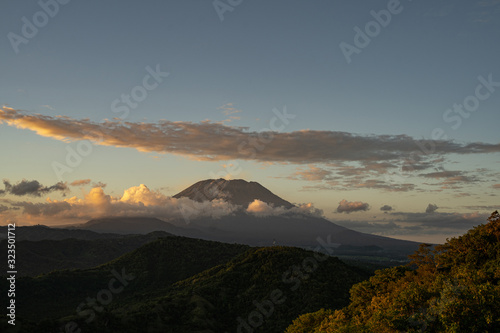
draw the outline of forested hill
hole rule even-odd
[[[287,329],[286,333],[311,332],[322,333],[349,332],[500,332],[500,215],[496,210],[490,217],[487,223],[474,228],[462,236],[451,239],[443,245],[431,250],[429,246],[422,245],[419,251],[413,255],[409,267],[399,267],[379,271],[368,280],[354,286],[351,290],[351,303],[342,310],[322,310],[318,312],[302,315]]]

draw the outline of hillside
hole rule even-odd
[[[256,248],[178,237],[169,237],[159,239],[108,263],[92,269],[54,272],[35,278],[18,278],[16,302],[24,305],[18,309],[18,327],[24,331],[57,332],[59,328],[72,322],[85,332],[215,332],[234,331],[239,324],[238,317],[251,321],[256,307],[267,306],[269,316],[254,332],[282,332],[294,318],[305,311],[316,311],[322,307],[341,308],[348,303],[348,291],[352,285],[367,278],[369,273],[347,265],[335,258],[296,248],[280,247]],[[109,283],[116,278],[118,273],[126,281],[122,291],[112,294],[112,300],[104,305],[88,303],[93,298],[102,300],[102,293],[117,286]],[[2,280],[1,285],[5,287],[6,282]],[[270,298],[274,302],[270,308]]]
[[[16,246],[17,248],[16,255],[23,260],[17,261],[17,268],[18,276],[35,276],[56,270],[73,269],[82,269],[89,268],[100,265],[119,257],[145,244],[161,237],[173,236],[165,232],[158,231],[145,235],[129,235],[121,237],[113,237],[105,239],[84,240],[71,238],[72,239],[30,241],[22,240],[17,242]],[[2,272],[7,272],[7,259],[1,261],[0,268]],[[5,250],[1,253],[7,253],[7,241],[0,242],[0,248]]]
[[[340,308],[348,303],[348,290],[354,284],[368,277],[366,272],[349,266],[335,258],[295,248],[280,247],[253,248],[224,264],[214,267],[175,284],[162,295],[152,293],[159,298],[144,297],[131,299],[87,325],[81,318],[71,317],[83,330],[95,332],[137,332],[141,331],[158,332],[220,332],[239,331],[246,332],[249,328],[256,332],[282,332],[296,316],[306,311],[317,310],[323,307]],[[112,328],[104,326],[109,322],[113,322]]]
[[[368,280],[354,286],[351,290],[351,303],[342,310],[325,310],[301,316],[287,329],[286,333],[311,332],[331,333],[336,332],[459,332],[500,332],[500,215],[496,210],[490,217],[487,224],[477,226],[464,235],[450,240],[445,244],[433,250],[424,244],[412,257],[412,261],[409,267],[398,267],[379,271]]]
[[[16,282],[16,302],[24,305],[17,310],[19,319],[38,321],[44,319],[58,318],[76,313],[78,305],[91,296],[95,298],[97,292],[108,289],[110,280],[119,275],[127,276],[131,274],[135,277],[124,290],[114,296],[117,304],[125,299],[134,295],[139,296],[143,293],[156,293],[176,282],[189,277],[212,267],[226,262],[235,256],[247,250],[248,246],[233,244],[227,244],[180,237],[165,237],[149,243],[123,256],[98,267],[82,270],[65,270],[53,272],[33,278],[18,278]],[[0,284],[3,289],[7,286],[7,279],[2,279]]]

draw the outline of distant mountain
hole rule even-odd
[[[156,231],[145,235],[126,235],[101,239],[88,240],[71,238],[59,240],[43,240],[35,241],[21,240],[16,242],[16,255],[23,260],[16,261],[16,267],[18,272],[18,276],[36,276],[57,270],[70,269],[82,269],[89,268],[100,265],[119,257],[125,254],[161,237],[173,236],[168,233],[160,231]],[[2,272],[8,271],[7,266],[7,258],[0,263],[0,268]],[[0,241],[0,248],[4,249],[3,253],[7,254],[7,240]],[[106,235],[102,234],[95,233],[99,235]]]
[[[178,198],[186,197],[197,201],[220,199],[242,206],[240,210],[219,218],[203,217],[194,218],[187,221],[181,218],[176,219],[172,218],[166,222],[156,218],[142,217],[111,217],[92,220],[77,227],[98,232],[129,234],[144,234],[158,230],[168,232],[176,235],[232,243],[239,243],[255,246],[269,246],[275,244],[289,246],[296,246],[313,249],[318,245],[318,239],[324,242],[333,243],[337,246],[346,245],[358,247],[349,251],[359,256],[386,257],[393,259],[403,260],[418,248],[419,243],[400,240],[358,232],[335,224],[323,218],[300,212],[289,202],[280,198],[258,183],[241,180],[229,180],[219,179],[200,181],[174,196]],[[247,205],[257,199],[276,207],[282,206],[290,209],[281,214],[261,217],[245,212]],[[345,247],[338,253],[332,250],[331,254],[346,254]]]
[[[94,219],[78,226],[79,228],[96,232],[105,233],[132,234],[144,234],[153,231],[163,231],[170,232],[175,234],[179,234],[179,228],[167,222],[156,218],[144,217],[107,217],[105,218]]]
[[[401,259],[405,259],[407,255],[413,253],[418,247],[419,243],[362,233],[337,225],[323,218],[308,215],[286,214],[276,216],[258,217],[243,213],[225,216],[217,219],[203,218],[192,220],[190,226],[204,231],[215,240],[227,242],[235,242],[258,246],[269,246],[273,244],[302,247],[314,249],[318,244],[318,238],[323,242],[331,243],[338,248],[339,254],[346,252],[346,245],[352,246],[357,250],[369,255],[380,255],[382,250],[391,252],[391,257],[395,255]]]
[[[44,225],[36,225],[34,226],[16,226],[15,232],[16,236],[16,241],[22,241],[26,240],[30,241],[51,240],[59,240],[72,238],[76,239],[89,240],[104,239],[119,238],[123,235],[109,233],[95,232],[88,230],[84,230],[80,229],[75,226],[66,226],[66,228],[49,227]],[[0,238],[7,238],[7,226],[0,226],[0,235],[2,234],[6,237],[0,237]]]
[[[276,207],[282,206],[286,208],[291,208],[295,206],[287,201],[277,196],[257,182],[248,182],[242,179],[230,180],[226,180],[222,179],[211,179],[200,181],[177,194],[172,197],[177,198],[186,197],[199,202],[210,201],[217,199],[222,199],[233,204],[244,206],[245,208],[256,199],[263,201]]]

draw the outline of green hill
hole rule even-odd
[[[379,271],[368,280],[354,286],[351,290],[351,303],[341,311],[325,310],[300,316],[286,331],[287,333],[310,332],[332,333],[337,332],[500,332],[500,214],[496,211],[490,216],[488,223],[474,228],[464,235],[450,240],[443,245],[431,250],[429,246],[423,244],[418,252],[411,256],[412,261],[408,267],[397,267]]]
[[[349,266],[335,258],[296,248],[282,247],[252,248],[225,264],[214,267],[175,284],[162,297],[127,300],[125,304],[112,310],[104,317],[100,317],[88,325],[77,318],[73,318],[83,329],[95,332],[207,332],[282,332],[297,315],[309,311],[314,311],[326,306],[333,308],[341,308],[348,303],[348,291],[352,285],[368,277],[366,272]],[[106,325],[112,321],[112,326]]]
[[[296,248],[283,247],[258,248],[179,237],[166,237],[147,244],[130,253],[93,269],[57,271],[34,278],[21,278],[17,280],[16,302],[19,303],[16,328],[21,331],[52,332],[76,331],[89,332],[222,332],[230,331],[255,332],[281,332],[301,313],[315,311],[323,307],[338,309],[348,304],[348,292],[352,285],[367,278],[369,274],[362,270],[347,265],[336,258]]]
[[[118,290],[122,284],[123,276],[131,276],[135,278],[126,281],[127,285],[118,292],[111,294],[114,306],[133,296],[137,300],[144,301],[142,295],[147,293],[154,294],[180,280],[187,278],[213,266],[226,262],[235,256],[247,250],[248,246],[233,244],[228,244],[174,236],[158,239],[106,264],[91,269],[55,271],[35,278],[28,277],[18,278],[16,282],[16,303],[18,304],[17,317],[20,321],[29,322],[39,322],[43,320],[50,320],[76,314],[79,304],[87,304],[87,298],[96,298],[99,292],[103,290],[104,295],[111,295],[105,290]],[[0,283],[2,290],[7,290],[8,285],[6,279],[2,279]],[[33,330],[39,332],[40,328]]]

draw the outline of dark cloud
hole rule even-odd
[[[487,214],[482,214],[474,213],[470,214],[448,213],[440,213],[436,212],[431,214],[425,213],[397,212],[392,212],[383,215],[387,218],[380,221],[334,221],[336,224],[362,232],[388,236],[405,235],[429,235],[431,238],[439,234],[444,239],[452,235],[458,235],[463,234],[475,226],[484,223],[491,213]]]
[[[415,185],[410,183],[392,183],[381,180],[373,179],[363,179],[353,178],[355,179],[345,180],[342,186],[346,186],[350,189],[357,189],[361,188],[376,189],[383,190],[391,192],[403,192],[410,191],[415,189]]]
[[[66,183],[60,182],[48,187],[44,186],[35,180],[29,181],[24,179],[16,184],[11,184],[10,181],[6,180],[3,181],[5,188],[1,193],[2,194],[8,193],[14,195],[18,196],[22,196],[27,195],[40,197],[42,195],[54,191],[59,191],[65,194],[68,190]]]
[[[66,141],[91,140],[98,145],[133,148],[140,151],[178,154],[201,160],[215,161],[237,159],[260,161],[288,162],[301,164],[310,163],[326,163],[340,161],[360,161],[368,163],[387,162],[406,160],[410,165],[423,163],[422,159],[450,154],[500,153],[500,144],[478,143],[463,144],[452,141],[417,140],[406,135],[359,135],[345,132],[304,130],[292,132],[278,132],[264,128],[258,132],[249,131],[247,127],[234,127],[208,121],[197,123],[162,120],[156,123],[140,123],[116,121],[93,122],[87,119],[77,120],[68,117],[48,116],[37,114],[31,114],[5,107],[0,110],[0,122],[4,122],[11,126],[33,130],[40,135]],[[270,122],[269,127],[281,126],[280,119],[276,118],[277,122]],[[284,116],[287,112],[280,112],[285,124],[291,122]],[[372,171],[377,166],[371,165]]]
[[[439,207],[437,205],[433,204],[428,204],[428,205],[425,212],[428,213],[434,213]]]
[[[488,206],[480,205],[476,205],[474,206],[465,206],[465,208],[473,210],[480,210],[490,212],[494,212],[492,211],[499,210],[500,208],[500,206]]]
[[[478,178],[474,176],[467,175],[465,171],[446,171],[442,171],[432,172],[433,173],[420,174],[419,176],[427,178],[437,179],[439,180],[443,179],[443,181],[435,185],[440,185],[446,187],[461,184],[477,182]]]
[[[380,210],[385,212],[389,212],[393,210],[393,207],[388,205],[385,205],[381,207]]]
[[[104,183],[99,181],[100,182],[96,182],[92,184],[92,187],[95,187],[93,188],[97,187],[104,188],[108,185]]]
[[[354,221],[350,220],[348,221],[335,221],[335,223],[344,227],[361,232],[370,234],[385,235],[392,235],[413,234],[417,231],[421,231],[422,228],[419,226],[407,226],[403,225],[390,221],[371,222],[363,221]]]
[[[0,213],[4,212],[5,211],[10,209],[8,207],[4,205],[0,205]]]
[[[481,214],[476,212],[467,214],[453,213],[440,213],[438,212],[428,213],[396,212],[388,214],[395,219],[392,221],[404,223],[415,224],[419,224],[423,231],[428,230],[428,231],[437,229],[446,230],[452,230],[460,232],[464,232],[473,227],[482,223],[486,223],[487,218],[489,217],[491,213]]]
[[[366,211],[370,209],[370,207],[368,203],[358,202],[360,201],[354,202],[350,202],[344,199],[340,203],[339,201],[339,205],[336,210],[339,213],[346,213],[348,214],[353,212],[362,211]]]
[[[443,240],[451,235],[458,235],[463,234],[471,228],[480,224],[485,223],[491,212],[483,214],[477,213],[462,214],[458,213],[438,213],[440,212],[428,213],[398,212],[390,212],[384,215],[384,219],[379,221],[367,221],[337,220],[333,223],[362,232],[388,236],[403,235],[429,235],[431,238],[439,234]]]

